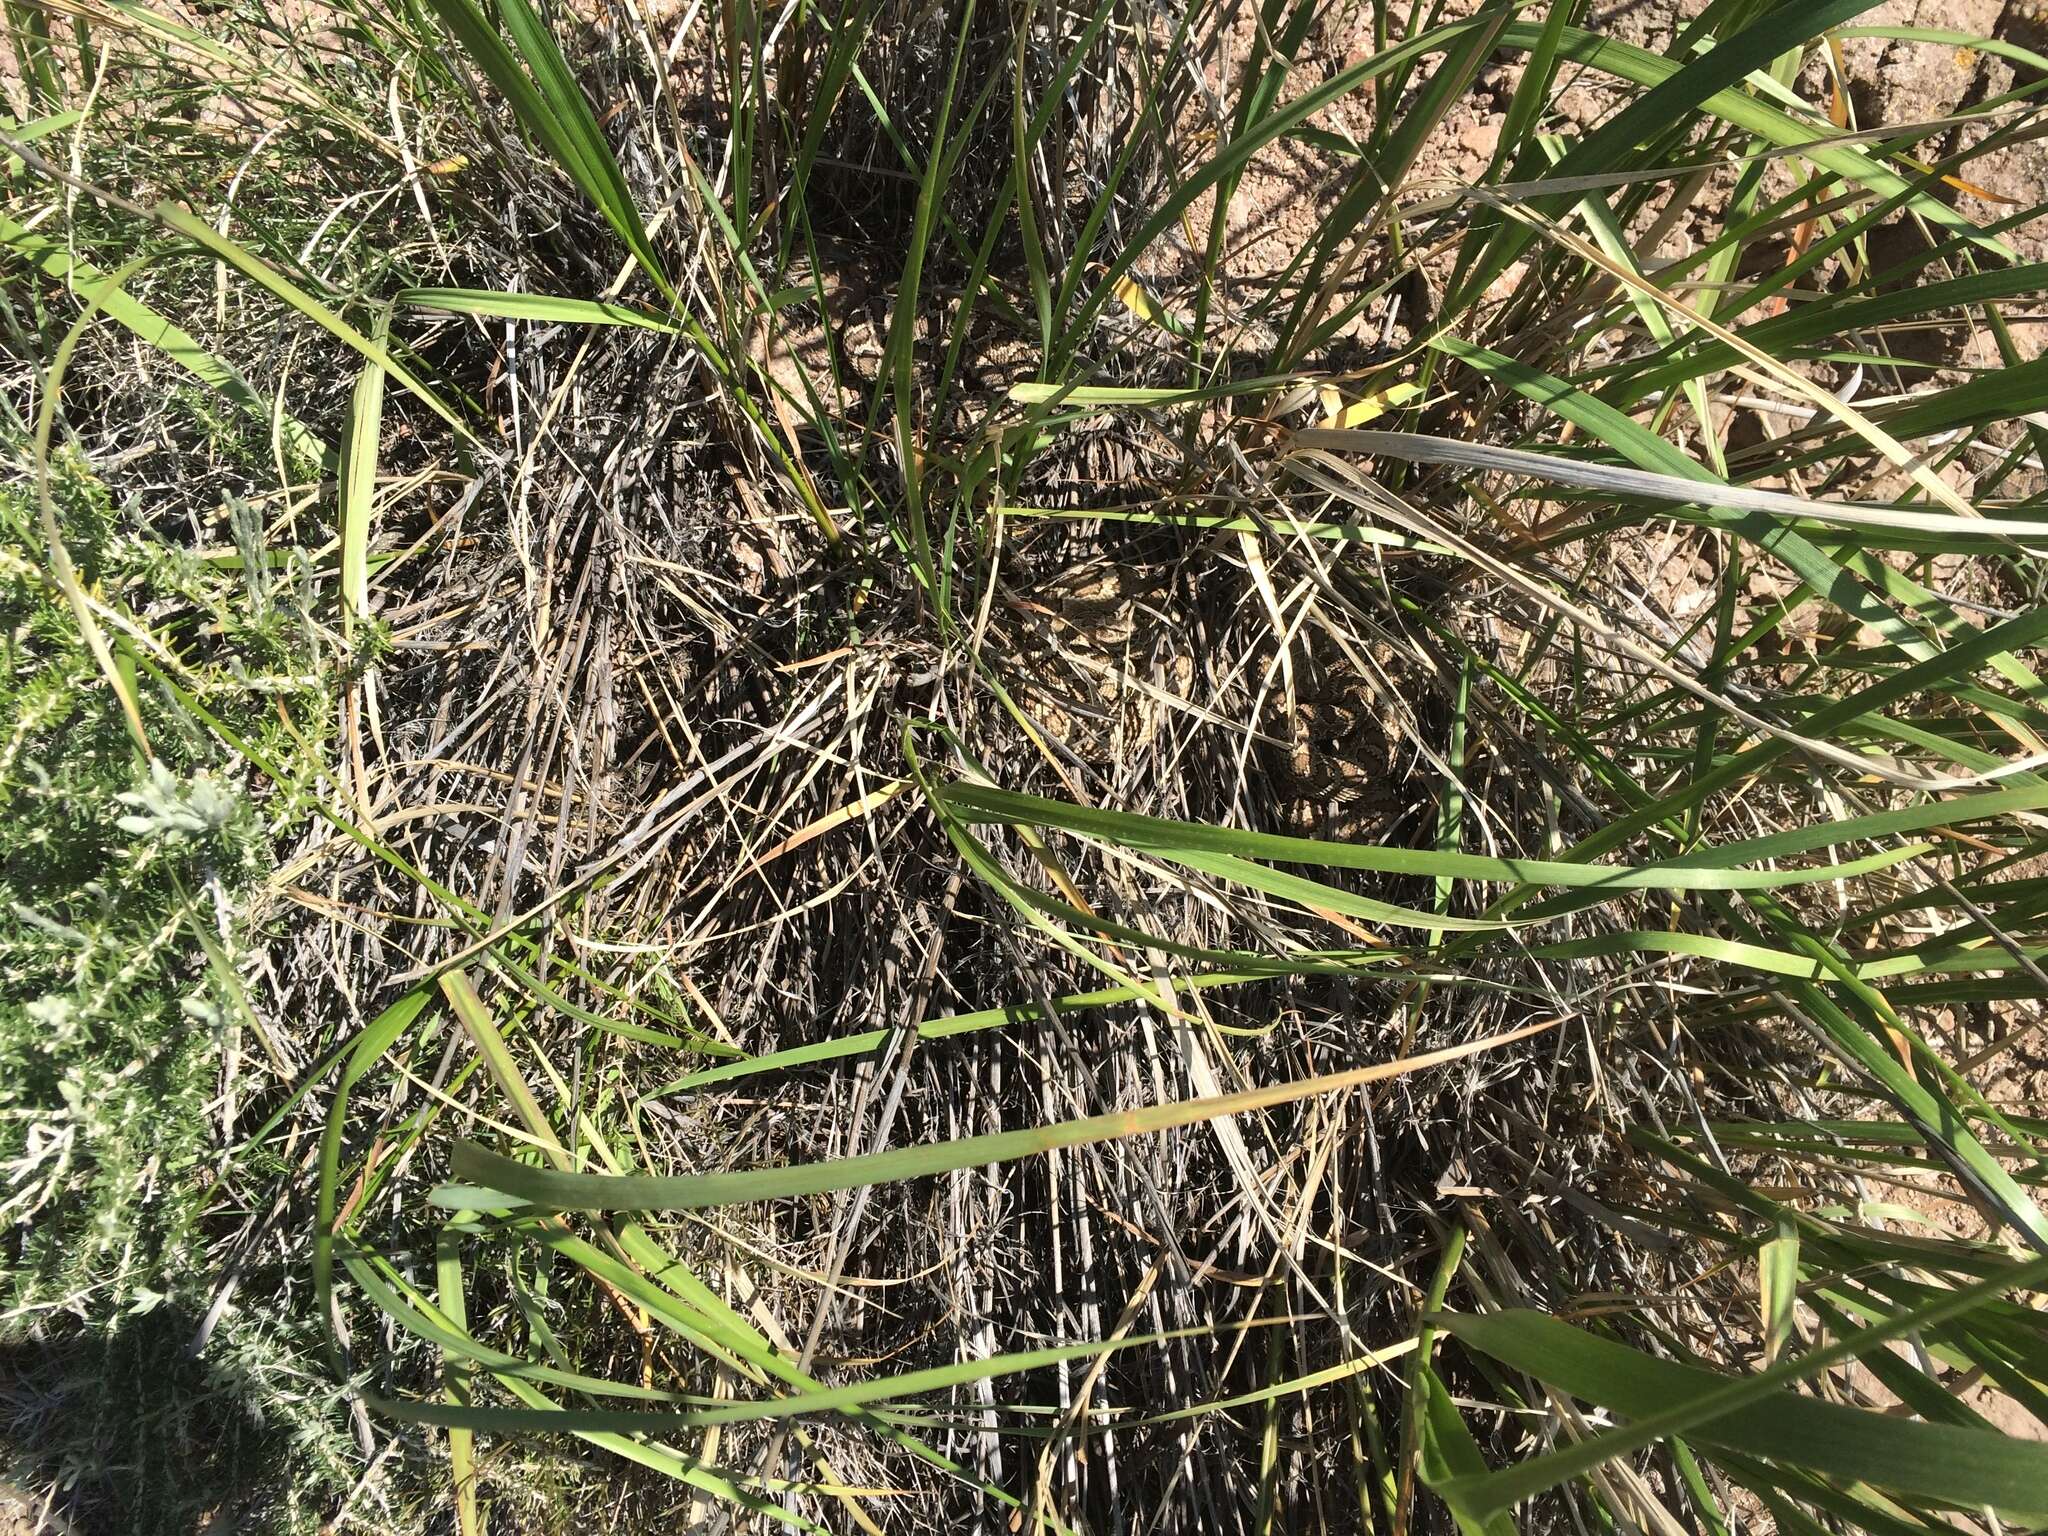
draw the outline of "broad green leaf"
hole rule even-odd
[[[1417,1436],[1418,1472],[1424,1484],[1433,1488],[1459,1477],[1484,1476],[1485,1463],[1480,1449],[1457,1404],[1453,1402],[1434,1369],[1424,1366],[1412,1381],[1409,1391],[1411,1410],[1419,1415]],[[1461,1507],[1452,1506],[1452,1514],[1464,1536],[1513,1536],[1516,1526],[1505,1510],[1474,1518]]]

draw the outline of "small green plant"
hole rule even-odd
[[[286,1469],[321,1487],[320,1459],[339,1477],[331,1418],[292,1406],[304,1389],[289,1387],[295,1325],[259,1316],[204,1322],[226,1276],[215,1266],[221,1135],[235,1104],[283,1062],[245,1060],[260,1044],[249,1028],[239,972],[252,937],[245,899],[303,813],[271,791],[254,804],[225,756],[158,689],[138,688],[156,758],[144,758],[55,584],[33,491],[0,489],[0,716],[8,725],[0,762],[0,1003],[0,1351],[9,1361],[4,1399],[11,1475],[23,1486],[62,1488],[61,1505],[90,1520],[119,1510],[131,1530],[183,1531],[225,1501],[281,1499],[310,1517]],[[303,689],[246,691],[305,641],[278,621],[290,591],[164,549],[141,516],[67,448],[49,464],[57,523],[83,581],[123,613],[150,613],[168,634],[211,612],[219,631],[186,653],[186,675],[226,714],[275,747],[275,703],[290,700],[317,741],[320,700]],[[201,1333],[219,1335],[203,1362],[190,1354]],[[25,467],[30,446],[17,436],[3,449]]]
[[[232,877],[245,873],[232,839],[233,799],[203,778],[188,789],[161,763],[143,765],[62,605],[44,581],[45,560],[29,498],[15,490],[0,505],[6,541],[8,646],[6,716],[13,726],[1,781],[7,920],[4,955],[9,997],[0,1034],[6,1056],[10,1314],[82,1301],[94,1311],[119,1311],[158,1277],[153,1254],[191,1212],[177,1196],[200,1176],[212,1041],[183,1004],[196,1000],[200,977],[177,973],[193,946],[188,926],[202,914],[195,895],[224,865]],[[83,572],[98,583],[122,575],[116,512],[105,488],[73,461],[63,476],[64,526]]]

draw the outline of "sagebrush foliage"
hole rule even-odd
[[[300,1399],[303,1342],[272,1315],[227,1309],[202,1360],[188,1351],[223,1274],[216,1257],[224,1119],[217,1101],[231,1053],[255,1051],[234,969],[253,945],[251,896],[305,807],[289,780],[252,791],[248,772],[145,670],[135,684],[153,756],[141,752],[50,571],[30,445],[16,437],[8,457],[23,474],[0,494],[0,861],[0,1349],[9,1362],[5,1434],[19,1477],[73,1487],[85,1509],[119,1510],[135,1529],[185,1530],[226,1492],[270,1479],[301,1454],[332,1462],[339,1416]],[[184,551],[151,526],[144,498],[121,498],[72,451],[53,454],[48,483],[63,540],[89,591],[117,593],[127,612],[150,615],[156,659],[188,694],[273,765],[297,763],[328,737],[304,567],[271,568],[255,513],[236,505],[223,518],[236,553]],[[244,1100],[273,1089],[243,1066]]]

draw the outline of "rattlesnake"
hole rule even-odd
[[[1298,677],[1295,717],[1286,720],[1284,701],[1275,700],[1279,727],[1271,731],[1288,745],[1265,749],[1264,760],[1281,794],[1281,810],[1292,829],[1308,834],[1350,839],[1384,824],[1398,806],[1398,767],[1386,722],[1398,709],[1386,695],[1379,671],[1359,668],[1339,655],[1328,669],[1306,667]],[[1384,669],[1394,658],[1391,648],[1375,646],[1371,660]]]
[[[1363,664],[1331,646],[1297,640],[1295,706],[1291,719],[1278,687],[1269,699],[1257,759],[1285,826],[1302,834],[1339,838],[1367,837],[1386,824],[1399,805],[1397,764],[1388,722],[1407,712],[1387,691],[1399,685],[1399,661],[1394,647],[1374,642]],[[1037,717],[1055,738],[1073,747],[1093,737],[1096,747],[1129,750],[1148,742],[1163,712],[1120,675],[1125,664],[1153,651],[1165,598],[1159,579],[1114,560],[1085,561],[1037,584],[1020,607],[1038,618],[1035,649],[1042,661],[1061,656],[1057,685],[1031,688]],[[1192,660],[1178,644],[1168,646],[1159,680],[1169,692],[1184,697],[1193,676]],[[1150,676],[1153,667],[1139,663],[1140,676]]]

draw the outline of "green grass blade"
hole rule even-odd
[[[788,1070],[875,1052],[897,1037],[896,1029],[879,1029],[820,1041],[696,1071],[651,1091],[648,1097],[703,1088],[746,1077]],[[928,1020],[916,1027],[919,1041],[929,1041],[1042,1020],[1048,1016],[1045,1004],[1028,1002]],[[1144,988],[1121,986],[1056,997],[1051,1003],[1060,1016],[1151,996]],[[1174,986],[1196,989],[1222,985],[1236,985],[1267,978],[1250,974],[1212,973],[1176,978]]]
[[[363,1030],[342,1069],[328,1107],[317,1163],[315,1218],[311,1263],[314,1295],[327,1340],[331,1368],[340,1373],[343,1361],[338,1337],[334,1334],[333,1265],[339,1201],[341,1151],[351,1090],[411,1028],[434,994],[424,983],[408,991],[377,1015]]]
[[[1167,854],[1214,854],[1414,876],[1607,889],[1757,890],[1838,878],[1839,866],[1813,871],[1747,870],[1735,866],[1799,849],[1804,839],[1817,838],[1810,846],[1826,846],[1835,828],[1807,829],[1705,850],[1649,866],[1617,867],[1492,857],[1451,851],[1383,847],[1217,828],[1130,813],[1104,811],[963,781],[940,790],[942,804],[970,821],[1054,827]],[[1857,820],[1875,829],[1869,834],[1908,829],[1918,812],[1910,810]],[[2048,790],[2016,792],[2028,806],[2048,800]],[[1877,857],[1890,863],[1904,856],[1895,849]]]
[[[468,55],[507,100],[519,120],[588,197],[659,290],[673,302],[676,297],[619,168],[580,87],[547,27],[523,0],[502,0],[503,17],[518,49],[517,55],[471,0],[426,0]]]
[[[220,235],[213,227],[178,205],[160,204],[156,213],[169,228],[200,245],[209,254],[231,266],[367,360],[381,367],[467,441],[475,441],[465,422],[428,385],[387,351],[269,264],[240,245]]]
[[[1445,335],[1433,339],[1432,346],[1579,426],[1642,470],[1704,482],[1712,481],[1711,473],[1629,417],[1571,385],[1506,355]],[[1756,513],[1717,512],[1714,519],[1785,563],[1804,583],[1914,657],[1926,659],[1936,649],[1803,535]]]
[[[442,992],[525,1129],[559,1167],[567,1167],[570,1161],[549,1119],[540,1106],[489,1011],[463,971],[458,968],[443,972],[438,979]]]
[[[456,1330],[467,1330],[466,1287],[463,1274],[461,1247],[465,1224],[452,1219],[438,1232],[436,1250],[437,1297],[441,1311]],[[474,1430],[454,1425],[447,1431],[458,1536],[479,1536],[479,1520]],[[450,1405],[461,1409],[472,1401],[471,1373],[468,1366],[444,1354],[443,1375],[445,1396]]]
[[[1712,1377],[1713,1385],[1672,1403],[1667,1397],[1630,1424],[1513,1467],[1477,1476],[1457,1476],[1435,1486],[1439,1495],[1477,1520],[1511,1509],[1526,1498],[1657,1440],[1680,1434],[1697,1439],[1700,1427],[1772,1398],[1783,1388],[1841,1361],[1858,1357],[1878,1346],[1967,1313],[1976,1306],[2011,1291],[2034,1288],[2048,1278],[2048,1258],[2004,1269],[1983,1282],[1943,1295],[1927,1305],[1902,1312],[1862,1334],[1791,1359],[1749,1378]],[[1443,1319],[1443,1327],[1464,1341],[1467,1323],[1491,1321],[1454,1316]],[[1473,1333],[1473,1347],[1491,1353],[1489,1343],[1509,1347],[1496,1330],[1493,1334]],[[2026,1503],[2040,1495],[2031,1491],[2021,1497]],[[1546,1326],[1569,1327],[1538,1317]]]
[[[1741,1380],[1652,1356],[1532,1311],[1513,1310],[1489,1315],[1446,1318],[1445,1326],[1465,1344],[1572,1395],[1613,1410],[1642,1425],[1685,1418],[1688,1438],[1808,1469],[1833,1478],[1970,1508],[1991,1508],[2029,1523],[2038,1523],[2048,1502],[2048,1446],[1974,1428],[1911,1421],[1772,1388],[1758,1389],[1765,1376]],[[1457,1480],[1462,1503],[1501,1508],[1498,1491],[1486,1491],[1491,1474],[1475,1484]],[[1876,1349],[1875,1329],[1856,1337],[1858,1355]],[[1817,1368],[1811,1355],[1785,1368],[1802,1374]],[[2019,1271],[2048,1275],[2048,1260]],[[2008,1275],[1993,1286],[2018,1284]]]
[[[414,288],[400,291],[393,302],[410,307],[443,312],[549,323],[633,326],[671,335],[682,333],[677,325],[629,306],[606,302],[519,292],[449,288]]]
[[[1117,283],[1155,242],[1173,228],[1200,197],[1244,168],[1262,149],[1302,125],[1326,107],[1370,81],[1431,54],[1446,51],[1471,32],[1492,24],[1490,18],[1476,18],[1435,27],[1345,69],[1264,117],[1246,133],[1235,137],[1174,188],[1110,261],[1068,327],[1069,334],[1084,335],[1113,295]]]
[[[794,1167],[678,1177],[574,1174],[541,1171],[466,1142],[454,1149],[453,1174],[477,1187],[444,1186],[434,1194],[435,1203],[451,1208],[497,1208],[513,1202],[551,1210],[655,1210],[694,1209],[864,1186],[1024,1158],[1054,1149],[1095,1144],[1319,1097],[1461,1059],[1543,1032],[1553,1026],[1543,1023],[1487,1037],[1483,1040],[1342,1072],[1206,1098],[1156,1104],[1133,1110]]]
[[[374,518],[376,470],[381,438],[386,369],[379,362],[366,358],[353,393],[350,414],[345,426],[339,473],[340,525],[340,572],[344,619],[349,629],[369,616],[369,549]],[[382,348],[388,336],[390,308],[379,308],[371,337]]]
[[[1622,164],[1640,142],[1701,110],[1780,146],[1805,149],[1812,162],[1882,196],[1909,192],[1907,180],[1853,146],[1820,144],[1833,130],[1805,124],[1737,88],[1739,82],[1797,45],[1871,8],[1876,0],[1833,0],[1826,4],[1779,8],[1743,33],[1690,60],[1675,60],[1577,28],[1567,28],[1555,44],[1563,58],[1649,88],[1646,93],[1584,140],[1553,171],[1558,178],[1600,174]],[[2018,259],[2012,250],[1930,195],[1919,194],[1910,199],[1914,211],[2008,261]],[[1505,225],[1485,260],[1467,281],[1466,292],[1483,291],[1535,238],[1525,227]],[[1543,29],[1532,23],[1513,23],[1501,34],[1504,45],[1532,51],[1544,44]]]
[[[153,308],[116,287],[102,293],[98,307],[145,342],[258,422],[270,422],[273,407],[229,364],[208,351],[189,334]],[[70,254],[64,243],[25,227],[0,212],[0,246],[78,293],[93,291],[105,282],[106,274]],[[305,425],[287,413],[280,422],[294,468],[311,473],[327,455],[326,447]]]
[[[1189,1330],[1062,1345],[968,1360],[775,1397],[679,1411],[616,1409],[557,1410],[540,1413],[517,1409],[454,1407],[439,1403],[385,1400],[379,1407],[388,1415],[406,1422],[505,1431],[595,1430],[616,1433],[655,1433],[741,1423],[755,1423],[845,1411],[1038,1370],[1054,1365],[1188,1337],[1209,1336],[1211,1329]]]
[[[674,295],[630,190],[582,89],[551,32],[527,0],[500,0],[500,9],[507,29],[538,88],[555,135],[572,147],[588,178],[583,187],[658,288],[673,301]]]

